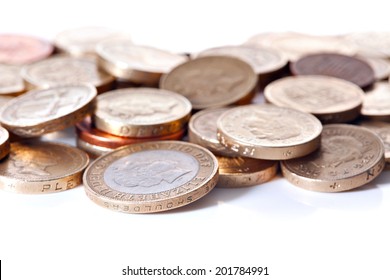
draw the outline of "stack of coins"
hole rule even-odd
[[[127,89],[120,89],[107,92],[98,96],[97,101],[97,108],[93,115],[92,119],[86,119],[82,122],[76,125],[78,138],[77,142],[79,147],[87,151],[92,155],[97,156],[122,146],[134,143],[163,140],[179,140],[184,136],[192,108],[190,102],[184,97],[176,93],[161,89],[147,88],[131,88]]]

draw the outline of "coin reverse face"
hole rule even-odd
[[[169,210],[186,205],[206,195],[215,185],[218,179],[218,164],[216,158],[208,151],[200,146],[189,143],[174,141],[162,141],[130,145],[119,149],[98,158],[84,173],[83,181],[88,197],[96,203],[113,210],[129,213],[149,213]]]

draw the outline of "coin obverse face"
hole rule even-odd
[[[154,142],[130,145],[116,150],[97,159],[85,172],[83,180],[88,197],[96,203],[113,210],[129,213],[149,213],[169,210],[186,205],[204,196],[216,185],[218,178],[218,163],[216,158],[208,151],[200,146],[184,142],[170,141]]]

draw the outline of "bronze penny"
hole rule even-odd
[[[375,77],[373,69],[365,62],[357,58],[334,53],[322,53],[320,54],[314,54],[303,57],[290,65],[291,72],[295,75],[324,75],[343,79],[351,82],[363,88],[369,86],[375,82]]]

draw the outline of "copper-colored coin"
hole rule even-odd
[[[242,106],[231,109],[221,115],[217,122],[218,132],[217,136],[220,142],[225,146],[243,156],[262,159],[280,160],[301,157],[314,151],[319,147],[322,128],[321,122],[311,114],[288,108],[277,107],[272,105],[260,104],[252,105]]]
[[[115,77],[124,79],[136,83],[153,86],[158,84],[162,74],[168,72],[176,66],[188,60],[187,56],[172,53],[162,50],[146,46],[140,46],[134,45],[128,38],[116,38],[114,39],[106,40],[98,44],[96,50],[98,54],[100,66]]]
[[[390,61],[386,59],[382,58],[375,58],[363,57],[359,56],[358,58],[366,62],[370,65],[374,72],[375,78],[378,81],[388,79],[390,75]]]
[[[343,79],[351,82],[363,88],[368,86],[374,83],[375,77],[373,69],[365,62],[357,58],[333,53],[322,53],[320,54],[314,54],[303,57],[290,65],[291,72],[295,75],[324,75]]]
[[[185,142],[171,141],[161,141],[129,145],[102,156],[92,163],[84,173],[83,181],[87,195],[94,202],[109,209],[127,213],[149,213],[170,210],[191,203],[207,194],[216,185],[218,178],[218,162],[213,154],[200,146]]]
[[[63,144],[47,142],[30,141],[28,142],[17,142],[11,144],[11,150],[9,156],[0,162],[0,188],[9,191],[21,193],[46,193],[62,191],[73,188],[81,184],[82,180],[82,173],[89,163],[88,155],[84,152],[76,148]]]
[[[67,56],[57,56],[28,65],[23,68],[21,74],[26,83],[28,89],[41,88],[39,89],[53,87],[66,84],[83,83],[89,83],[97,88],[98,92],[100,93],[111,89],[114,79],[112,76],[103,71],[98,68],[96,60],[92,58],[75,58]]]
[[[319,119],[324,123],[338,123],[351,121],[359,116],[364,96],[363,90],[354,84],[348,81],[326,76],[297,76],[293,77],[288,77],[274,81],[265,88],[264,95],[267,101],[275,105],[282,107],[288,107],[315,115]]]
[[[98,129],[111,134],[119,136],[132,137],[152,137],[161,136],[174,133],[184,128],[189,119],[191,111],[191,104],[186,98],[174,92],[159,89],[147,88],[131,88],[115,90],[99,95],[97,99],[97,108],[93,118],[93,122]]]
[[[0,159],[2,159],[9,154],[10,148],[9,134],[7,130],[5,128],[1,127],[0,128]]]
[[[0,124],[18,136],[29,137],[39,136],[51,132],[61,130],[67,127],[71,126],[85,118],[86,115],[91,114],[94,108],[94,100],[96,96],[96,89],[89,85],[85,84],[70,85],[54,87],[49,89],[32,91],[20,96],[14,98],[7,103],[7,107],[2,110],[0,114]]]
[[[97,44],[103,41],[111,38],[120,34],[119,32],[105,27],[95,27],[92,26],[88,27],[82,27],[63,31],[57,35],[54,41],[55,46],[61,51],[77,57],[88,55],[96,55],[96,48]]]
[[[83,121],[76,124],[76,131],[79,138],[88,143],[95,146],[113,149],[126,145],[137,143],[150,141],[173,140],[178,140],[182,139],[185,133],[185,127],[176,132],[162,136],[154,137],[133,138],[116,136],[105,132],[98,129],[93,125],[89,117],[83,120]]]
[[[227,46],[223,47],[220,47],[208,49],[201,52],[196,55],[196,57],[211,56],[229,56],[238,58],[242,60],[251,65],[256,74],[260,75],[270,73],[279,70],[285,66],[288,62],[287,58],[275,50],[263,48],[259,48],[248,46]]]
[[[390,123],[385,122],[371,121],[362,121],[357,124],[361,126],[362,126],[374,132],[380,137],[383,142],[385,151],[385,161],[390,164]]]
[[[390,121],[390,84],[387,82],[378,82],[374,84],[373,88],[366,92],[363,101],[363,105],[361,111],[362,116],[369,118],[373,120],[382,121]]]
[[[21,93],[25,91],[25,86],[22,78],[20,74],[21,68],[20,66],[1,64],[0,65],[0,94],[1,96],[6,95],[16,95]]]
[[[276,175],[278,168],[278,161],[269,161],[265,160],[242,157],[223,157],[217,156],[219,168],[219,178],[216,187],[225,188],[236,188],[252,186],[261,184],[271,180]]]
[[[297,186],[308,190],[324,192],[338,192],[353,189],[364,185],[376,178],[382,171],[385,165],[384,152],[383,144],[380,138],[374,133],[367,129],[358,126],[343,124],[325,125],[323,130],[320,150],[305,157],[293,160],[283,161],[281,165],[283,174],[289,182]]]
[[[265,33],[254,36],[247,41],[245,45],[257,46],[276,49],[284,55],[291,61],[295,61],[304,56],[317,53],[337,53],[347,55],[353,55],[356,53],[356,49],[340,37],[332,36],[318,36],[299,33],[291,32],[283,32],[279,33]]]
[[[237,103],[248,96],[253,96],[257,82],[257,76],[251,66],[243,61],[233,57],[213,56],[202,57],[192,60],[180,65],[167,74],[160,82],[160,87],[169,90],[180,93],[190,100],[194,109],[203,109],[211,107],[217,107],[229,105]]]
[[[385,58],[390,58],[390,32],[360,32],[358,33],[352,33],[345,36],[345,40],[351,44],[356,48],[358,54],[364,56],[368,57]]]
[[[13,34],[0,34],[0,63],[17,65],[21,65],[30,63],[36,61],[41,60],[51,55],[53,51],[54,47],[48,42],[41,39],[30,36]]]
[[[206,148],[215,154],[227,157],[235,157],[239,155],[237,153],[223,146],[219,141],[217,137],[217,121],[220,116],[225,112],[232,108],[225,107],[220,108],[213,108],[202,110],[198,112],[192,116],[189,122],[188,129],[188,137],[190,142],[197,144]]]

